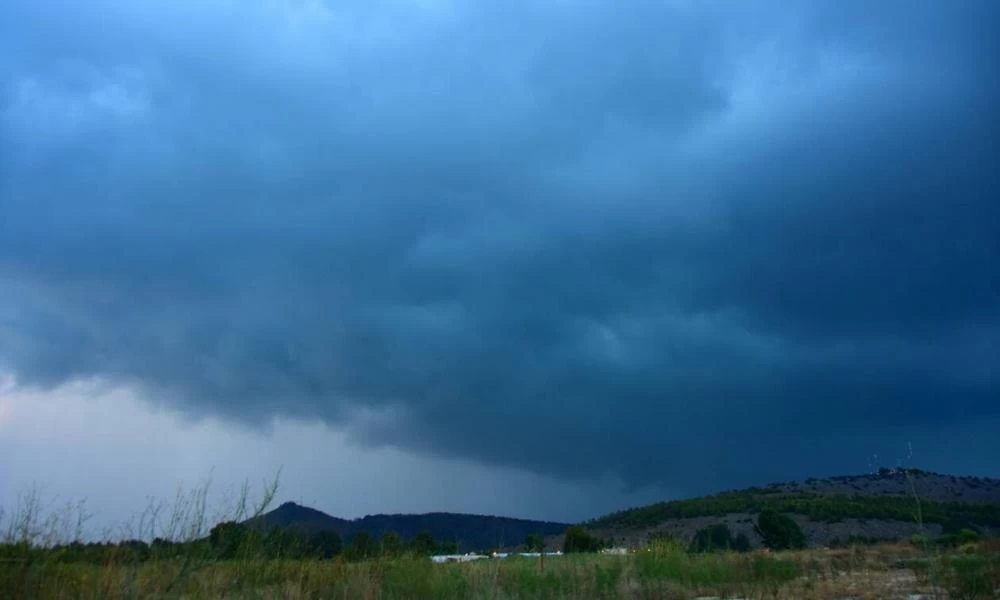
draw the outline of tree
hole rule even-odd
[[[566,529],[563,551],[567,553],[596,552],[600,550],[603,544],[599,539],[590,534],[587,530],[580,526],[574,526]]]
[[[542,552],[546,543],[543,535],[537,533],[532,533],[525,536],[524,545],[527,552]]]
[[[209,535],[209,542],[212,549],[216,556],[223,559],[230,559],[236,557],[247,536],[247,532],[246,527],[233,521],[227,521],[218,524],[211,529]],[[154,541],[154,548],[159,546],[156,539]]]
[[[775,550],[799,549],[806,547],[806,537],[796,522],[786,515],[770,509],[765,509],[759,515],[754,530],[762,539],[763,544],[768,548]]]
[[[354,535],[350,544],[345,554],[352,560],[362,560],[370,557],[374,554],[373,550],[371,537],[367,531],[359,531]]]
[[[330,530],[324,530],[314,534],[310,540],[312,554],[322,559],[330,559],[342,552],[342,540],[340,536],[336,531]]]
[[[730,550],[744,552],[749,550],[749,540],[744,533],[734,537],[727,524],[723,523],[717,523],[698,530],[690,544],[689,551],[699,553],[703,552],[724,551]]]
[[[435,552],[436,544],[432,535],[426,531],[420,531],[414,539],[412,545],[413,552],[418,555],[425,556],[431,555]]]
[[[382,555],[392,557],[399,556],[403,550],[403,543],[399,534],[394,531],[387,531],[382,534],[379,543],[380,550]]]

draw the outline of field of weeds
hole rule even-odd
[[[150,560],[141,563],[115,562],[92,564],[38,560],[29,563],[8,559],[0,567],[0,598],[352,598],[388,599],[419,598],[675,598],[836,599],[933,598],[995,598],[1000,587],[1000,556],[997,543],[986,541],[952,555],[926,556],[920,549],[905,544],[782,553],[748,553],[689,554],[679,547],[662,547],[623,556],[585,554],[546,558],[543,566],[538,559],[517,558],[450,564],[433,564],[425,557],[382,558],[356,562],[341,560],[201,560],[190,557]]]

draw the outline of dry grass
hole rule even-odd
[[[0,598],[110,598],[348,598],[352,599],[439,598],[507,599],[512,598],[691,598],[707,596],[812,600],[905,598],[917,592],[938,598],[993,598],[997,574],[995,548],[983,543],[964,558],[974,560],[984,581],[976,587],[953,581],[936,588],[907,565],[914,560],[927,560],[917,548],[901,544],[841,550],[812,550],[774,555],[764,553],[691,555],[672,549],[622,556],[575,555],[549,559],[543,572],[534,559],[485,560],[471,563],[436,565],[424,558],[397,558],[360,562],[300,560],[236,561],[206,563],[186,570],[181,560],[105,565],[70,564],[0,565]],[[956,557],[938,557],[946,563]]]

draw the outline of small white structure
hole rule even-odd
[[[465,562],[470,562],[476,560],[489,558],[488,556],[469,553],[467,554],[445,555],[434,555],[430,557],[433,563]]]
[[[444,555],[434,555],[430,557],[433,563],[467,562],[489,558],[500,559],[500,560],[516,556],[532,558],[539,558],[542,554],[538,552],[508,553],[501,553],[495,552],[488,556],[484,555],[471,553],[466,554]],[[563,554],[560,550],[555,552],[546,552],[544,556],[560,556]]]

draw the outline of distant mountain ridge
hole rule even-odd
[[[527,535],[536,533],[545,536],[559,535],[570,525],[562,523],[493,516],[440,512],[417,514],[377,514],[351,520],[335,517],[318,510],[291,502],[287,502],[257,518],[255,523],[268,528],[283,528],[296,529],[309,536],[322,531],[335,531],[347,542],[360,531],[376,537],[390,531],[396,532],[405,540],[413,539],[420,532],[428,532],[439,542],[458,542],[460,551],[479,550],[516,546],[521,544]]]
[[[650,535],[665,533],[689,540],[699,528],[721,522],[757,543],[753,527],[753,516],[768,507],[791,515],[803,528],[811,545],[823,545],[857,536],[900,540],[920,531],[935,535],[967,528],[1000,530],[1000,478],[946,475],[917,469],[881,469],[877,473],[807,479],[803,481],[774,483],[694,498],[667,501],[614,512],[584,523],[604,539],[613,539],[627,545],[643,545]],[[392,530],[408,541],[424,530],[440,542],[458,542],[461,551],[519,547],[529,533],[545,535],[549,549],[562,547],[562,535],[570,524],[492,516],[438,512],[419,514],[379,514],[351,520],[340,518],[288,501],[257,519],[264,527],[294,528],[309,536],[321,531],[335,531],[347,542],[360,531],[376,537]],[[919,498],[922,523],[916,523],[914,494]]]

